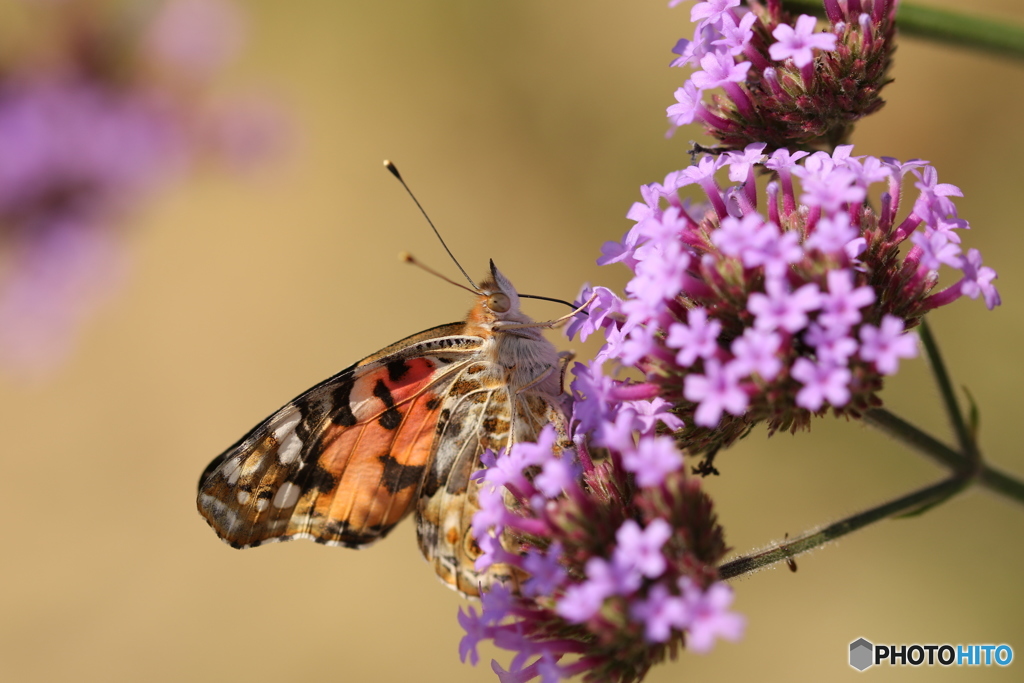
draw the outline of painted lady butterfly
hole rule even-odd
[[[362,547],[384,536],[414,508],[419,546],[444,583],[465,594],[477,595],[494,582],[519,582],[507,565],[495,565],[479,573],[473,563],[481,553],[469,526],[477,508],[477,481],[471,478],[485,449],[498,450],[518,441],[533,441],[543,426],[554,424],[561,449],[569,449],[563,376],[570,354],[560,354],[540,332],[560,321],[534,322],[520,311],[520,294],[491,262],[491,276],[477,288],[478,301],[465,321],[432,328],[388,346],[300,395],[261,423],[206,467],[199,484],[198,509],[222,540],[239,549],[302,537],[327,545]]]

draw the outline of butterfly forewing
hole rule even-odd
[[[410,337],[358,363],[296,398],[262,423],[212,463],[201,480],[198,503],[200,511],[222,539],[236,547],[248,547],[271,541],[305,537],[330,545],[361,546],[383,536],[409,511],[417,496],[430,459],[444,396],[482,340],[459,334],[464,324],[451,324]]]

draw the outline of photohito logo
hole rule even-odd
[[[997,645],[991,644],[952,645],[948,644],[875,645],[863,638],[859,638],[849,644],[849,665],[859,671],[863,671],[874,665],[907,666],[933,665],[950,666],[1008,666],[1013,660],[1013,650],[1011,646],[1004,644]]]

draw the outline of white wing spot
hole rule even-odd
[[[277,454],[277,458],[282,465],[290,465],[297,459],[302,449],[302,442],[294,432],[289,432],[285,438],[280,443]]]
[[[265,498],[259,498],[256,503],[256,509],[258,512],[262,512],[266,510],[269,506],[270,502]]]
[[[288,406],[281,411],[274,419],[273,436],[279,443],[284,441],[289,435],[293,433],[295,428],[301,420],[301,414],[299,410],[292,406]]]
[[[221,471],[223,476],[226,478],[229,486],[234,486],[237,482],[241,474],[241,458],[236,457],[224,464]]]
[[[243,490],[239,490],[236,495],[237,500],[239,504],[244,505],[247,503],[250,497],[250,492]]]
[[[301,490],[299,486],[291,482],[285,482],[276,493],[272,502],[275,508],[283,509],[294,506],[297,502],[301,494]]]

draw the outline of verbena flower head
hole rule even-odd
[[[666,110],[673,127],[701,121],[707,132],[725,147],[738,150],[753,142],[766,142],[769,151],[779,148],[829,149],[847,140],[854,122],[884,105],[879,92],[889,81],[887,74],[891,61],[895,31],[894,19],[898,0],[824,0],[828,29],[818,31],[816,18],[806,15],[794,16],[784,11],[779,0],[741,4],[740,0],[711,0],[693,5],[691,19],[695,26],[692,39],[681,39],[673,51],[679,56],[671,64],[693,69],[689,79],[675,93],[676,102]]]
[[[679,420],[662,411],[657,401],[636,400],[629,386],[622,385],[607,395],[591,396],[598,403],[615,402],[625,431],[640,434],[618,440],[615,448],[599,449],[600,458],[593,461],[585,443],[596,436],[577,429],[578,457],[557,447],[553,427],[545,428],[535,444],[516,444],[510,454],[486,459],[493,464],[481,473],[480,511],[474,516],[474,531],[485,553],[478,559],[478,570],[492,563],[507,563],[526,577],[519,591],[499,585],[482,596],[482,611],[460,612],[459,619],[467,633],[459,647],[462,659],[477,663],[476,644],[485,639],[516,653],[507,671],[495,662],[492,666],[503,682],[554,681],[582,674],[585,681],[639,681],[652,665],[674,655],[680,645],[704,653],[720,638],[735,640],[742,634],[744,620],[730,611],[732,590],[717,580],[717,564],[727,551],[709,499],[701,490],[699,481],[688,477],[672,438],[654,435],[659,422],[677,428]],[[577,365],[577,381],[596,392],[588,367]]]
[[[606,245],[599,263],[622,262],[634,272],[623,299],[601,290],[587,317],[576,321],[569,332],[587,335],[602,329],[608,340],[597,359],[639,368],[659,398],[682,427],[669,426],[690,452],[712,452],[745,434],[753,424],[765,421],[771,431],[807,427],[812,416],[827,412],[854,417],[879,404],[883,379],[918,351],[910,332],[926,312],[964,296],[982,299],[990,309],[1000,303],[993,270],[983,264],[978,250],[962,248],[960,234],[970,226],[958,216],[952,198],[961,195],[957,187],[940,182],[928,162],[852,156],[852,147],[840,146],[833,154],[777,151],[767,158],[761,144],[717,157],[706,156],[697,164],[642,189],[643,200],[627,214],[636,222],[619,244]],[[579,386],[578,416],[594,429],[601,444],[618,445],[621,408],[599,398],[624,389],[593,368]],[[708,204],[690,204],[678,192],[692,184],[703,190]],[[754,177],[757,166],[774,173],[762,199],[757,192]],[[940,270],[952,272],[954,283],[939,289]]]
[[[22,8],[38,39],[0,56],[0,359],[16,370],[29,373],[47,370],[67,351],[77,325],[119,279],[124,263],[114,229],[129,213],[180,173],[192,157],[211,151],[228,160],[259,157],[239,145],[251,130],[253,104],[217,104],[205,97],[205,86],[238,46],[241,16],[227,0],[170,0],[138,13],[139,7],[26,2]],[[263,126],[264,138],[273,138],[271,126]],[[46,58],[32,51],[39,45]]]

